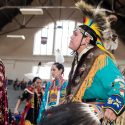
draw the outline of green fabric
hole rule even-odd
[[[111,58],[107,56],[106,59],[106,65],[101,69],[96,72],[98,73],[96,73],[92,83],[91,87],[87,88],[85,93],[83,99],[90,99],[95,98],[100,100],[101,101],[103,100],[104,102],[107,101],[108,97],[109,97],[114,94],[120,94],[121,96],[120,91],[120,82],[115,82],[116,79],[120,79],[123,80],[122,75],[116,65]],[[124,87],[123,89],[125,90],[125,82],[124,84],[122,83]],[[124,103],[125,101],[125,96],[124,98]],[[122,96],[123,98],[123,95]]]

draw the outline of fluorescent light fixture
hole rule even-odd
[[[20,38],[24,40],[25,40],[25,36],[23,35],[7,35],[8,38]]]
[[[24,15],[42,15],[43,14],[43,10],[40,8],[20,8],[21,13]]]

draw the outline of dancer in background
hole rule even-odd
[[[5,80],[6,82],[5,77],[5,68],[3,63],[0,59],[0,125],[9,125],[8,112],[8,103],[7,94],[7,90]]]
[[[32,85],[26,88],[23,93],[22,96],[20,96],[18,100],[15,108],[14,113],[16,114],[20,113],[18,111],[18,109],[22,101],[26,100],[26,105],[24,110],[21,116],[21,118],[19,124],[20,125],[28,125],[26,124],[31,125],[31,124],[35,125],[37,124],[36,122],[39,110],[39,107],[41,103],[41,101],[43,94],[42,85],[42,81],[39,77],[35,77],[32,81]]]
[[[39,115],[38,118],[38,123],[40,122],[42,118],[42,114],[44,110],[48,109],[61,104],[64,102],[66,93],[67,81],[63,79],[64,67],[61,63],[56,62],[56,63],[53,64],[51,68],[51,74],[53,78],[53,80],[52,81],[47,83],[46,86],[45,91],[42,102],[40,109]]]

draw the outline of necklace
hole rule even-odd
[[[58,79],[54,79],[52,82],[52,83],[50,87],[50,89],[52,89],[56,90],[56,89],[60,90],[64,82],[64,80],[62,76]]]

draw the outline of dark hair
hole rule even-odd
[[[93,29],[92,29],[88,26],[84,25],[80,25],[79,27],[86,31],[88,33],[93,37],[93,40],[90,40],[90,44],[94,46],[96,45],[97,35]],[[83,35],[84,35],[84,34],[83,33]],[[99,37],[99,36],[98,35],[98,37]]]
[[[37,79],[41,79],[40,80],[42,79],[39,77],[34,77],[32,81],[32,83],[35,83]]]
[[[58,69],[58,70],[62,69],[62,75],[64,72],[64,66],[60,63],[56,62],[52,65],[55,65]]]
[[[39,125],[59,125],[57,124],[62,125],[101,125],[100,122],[100,121],[96,115],[90,109],[89,105],[84,103],[76,102],[71,102],[69,103],[60,105],[47,110],[43,113],[43,117],[41,121],[41,124]]]

